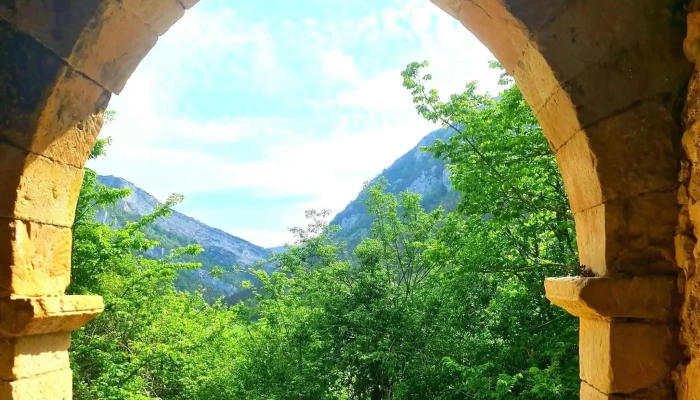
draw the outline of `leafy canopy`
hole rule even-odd
[[[577,258],[572,217],[554,158],[533,115],[516,86],[503,74],[502,82],[510,85],[496,98],[478,92],[476,83],[467,84],[465,91],[443,102],[435,90],[428,89],[427,63],[411,63],[402,74],[420,115],[452,129],[455,134],[424,149],[447,162],[453,187],[462,194],[456,211],[448,213],[441,208],[425,211],[418,193],[388,193],[386,179],[364,188],[364,201],[373,222],[369,233],[349,255],[347,244],[337,240],[337,227],[326,225],[329,211],[308,211],[309,225],[291,230],[298,240],[283,253],[277,254],[257,269],[248,270],[249,280],[242,283],[250,296],[233,305],[208,301],[201,290],[182,292],[174,288],[178,270],[199,268],[189,257],[203,250],[197,245],[176,248],[160,260],[144,257],[145,252],[158,244],[144,232],[157,218],[165,218],[182,196],[174,196],[148,216],[120,227],[95,221],[98,211],[129,195],[128,191],[109,189],[97,183],[95,172],[87,170],[76,212],[71,293],[93,293],[105,296],[106,312],[73,336],[73,362],[76,399],[136,399],[369,400],[438,399],[443,400],[578,399],[577,325],[575,319],[546,301],[542,283],[546,276],[566,275],[576,270]],[[92,156],[102,156],[109,141],[99,141]],[[223,275],[226,268],[212,269],[212,276]]]

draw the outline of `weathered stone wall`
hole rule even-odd
[[[581,399],[700,399],[700,272],[700,245],[696,242],[700,234],[700,1],[604,1],[433,0],[475,33],[487,45],[516,78],[556,152],[575,214],[581,260],[602,278],[569,278],[550,280],[546,285],[548,298],[580,318]],[[681,112],[675,99],[684,89],[677,78],[684,82],[688,73],[679,58],[679,35],[686,27],[678,18],[679,14],[687,16],[687,37],[681,48],[695,69],[687,87],[685,109]],[[671,265],[669,242],[672,235],[675,243],[675,263],[682,271],[677,279]],[[557,90],[551,94],[552,81],[549,72],[555,77]],[[635,99],[625,107],[620,107],[622,98]],[[672,376],[676,394],[669,384]]]
[[[700,268],[700,246],[696,240],[700,235],[700,2],[692,1],[687,18],[687,35],[683,46],[686,57],[695,64],[695,70],[688,85],[686,103],[683,114],[683,122],[685,129],[682,139],[682,143],[685,153],[678,179],[677,201],[681,207],[678,219],[675,238],[676,256],[677,263],[681,270],[678,282],[679,290],[682,296],[680,341],[684,351],[684,359],[674,374],[674,378],[679,400],[700,400]]]
[[[687,11],[683,0],[432,0],[468,28],[487,46],[514,78],[533,110],[556,156],[574,215],[581,263],[597,276],[551,279],[545,285],[548,299],[580,318],[581,399],[676,399],[672,376],[683,356],[678,340],[679,297],[676,283],[678,270],[674,254],[674,237],[680,206],[677,201],[677,180],[683,151],[681,147],[683,94],[693,67],[682,54]]]
[[[102,311],[103,303],[99,296],[65,296],[65,290],[70,282],[72,226],[75,208],[83,177],[83,168],[103,123],[103,114],[112,93],[119,93],[128,78],[157,40],[197,0],[2,0],[0,4],[0,400],[68,400],[72,398],[72,381],[68,358],[71,331],[79,328]]]
[[[431,0],[458,20],[486,45],[516,81],[535,114],[556,156],[575,219],[581,262],[599,276],[622,274],[672,274],[676,272],[673,250],[674,229],[678,213],[675,191],[681,153],[680,138],[680,111],[684,102],[682,94],[692,69],[682,52],[686,11],[679,0]]]

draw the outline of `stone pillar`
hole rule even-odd
[[[0,0],[0,400],[68,400],[72,398],[72,381],[68,355],[71,331],[81,327],[103,310],[103,302],[100,296],[66,296],[65,291],[70,281],[72,237],[71,227],[83,177],[83,168],[102,126],[103,114],[112,93],[118,94],[140,62],[157,41],[198,0]]]
[[[687,59],[695,64],[695,70],[689,81],[683,117],[685,131],[682,138],[685,159],[681,163],[681,171],[678,178],[678,189],[677,196],[678,204],[682,207],[678,217],[675,240],[675,248],[677,265],[681,271],[679,288],[682,294],[680,341],[685,351],[685,358],[676,371],[675,381],[679,400],[700,400],[700,330],[697,325],[700,320],[700,275],[696,273],[700,256],[700,245],[696,242],[700,234],[700,68],[700,1],[693,0],[688,7],[687,24],[687,35],[683,44],[684,53]]]
[[[65,291],[70,281],[72,237],[71,227],[83,176],[83,165],[102,125],[102,114],[109,98],[108,92],[69,66],[44,46],[3,19],[5,3],[0,4],[0,141],[0,400],[68,400],[72,398],[72,381],[68,355],[71,331],[79,328],[103,310],[103,300],[98,296],[66,296]],[[22,2],[29,7],[37,2]]]
[[[646,276],[642,277],[572,277],[548,279],[545,284],[547,298],[573,315],[580,318],[580,332],[579,347],[581,387],[580,399],[585,400],[624,399],[643,399],[668,400],[675,399],[672,381],[672,372],[680,361],[679,347],[677,343],[677,323],[678,297],[675,276]]]
[[[0,300],[0,364],[0,400],[26,400],[30,399],[43,400],[68,400],[72,398],[72,378],[68,355],[71,331],[79,328],[103,310],[102,298],[98,296],[77,296],[31,297],[13,295]]]
[[[65,291],[70,281],[71,243],[72,236],[70,227],[73,216],[74,201],[80,189],[82,170],[58,160],[36,154],[15,145],[5,118],[4,130],[0,130],[0,400],[71,400],[72,382],[68,356],[71,330],[78,329],[103,310],[103,302],[100,296],[65,296]]]

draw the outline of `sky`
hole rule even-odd
[[[462,91],[466,83],[476,79],[482,90],[497,93],[498,72],[487,68],[493,56],[470,32],[427,0],[202,0],[160,39],[132,76],[121,94],[113,97],[108,108],[116,111],[116,119],[105,127],[100,136],[113,138],[106,156],[87,165],[101,174],[123,177],[163,201],[172,193],[184,194],[186,200],[175,209],[205,223],[264,247],[278,246],[292,241],[288,228],[304,224],[304,210],[329,209],[336,214],[358,195],[364,181],[370,180],[439,126],[429,123],[416,113],[409,92],[403,87],[400,72],[412,61],[429,60],[432,84],[444,96]]]

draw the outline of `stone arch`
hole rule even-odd
[[[459,20],[483,42],[514,77],[537,117],[557,158],[575,215],[582,263],[601,276],[620,273],[644,274],[675,271],[672,247],[673,230],[677,216],[675,190],[681,152],[679,139],[682,132],[680,117],[685,87],[692,68],[683,55],[682,42],[685,35],[685,11],[681,2],[649,0],[636,1],[508,0],[432,0],[439,6]]]
[[[545,285],[548,298],[580,319],[581,399],[643,398],[666,399],[676,398],[672,376],[683,357],[678,342],[678,296],[673,241],[680,207],[677,192],[679,171],[683,154],[680,144],[685,90],[692,68],[683,54],[687,2],[668,0],[614,1],[556,0],[432,0],[473,32],[492,52],[515,79],[535,113],[556,156],[574,214],[581,262],[601,278],[569,278],[548,280]],[[677,373],[675,384],[686,397],[689,378],[681,377]]]
[[[674,232],[679,207],[676,200],[676,184],[681,156],[681,120],[684,92],[692,67],[684,58],[682,49],[686,13],[684,0],[431,0],[475,33],[514,77],[537,116],[558,159],[575,216],[582,263],[600,277],[548,281],[548,297],[582,319],[581,347],[582,399],[612,398],[615,393],[648,398],[675,398],[669,383],[676,356]],[[112,93],[119,93],[138,64],[164,33],[198,0],[84,0],[79,5],[67,0],[0,0],[0,151],[0,308],[17,323],[0,324],[1,348],[14,356],[0,362],[0,399],[66,399],[71,398],[66,335],[99,313],[102,306],[100,297],[63,296],[70,277],[70,228],[82,178],[82,169],[102,124],[102,114]],[[624,350],[638,344],[654,344],[647,353],[631,353]],[[29,361],[20,355],[33,352],[40,354]],[[644,304],[643,312],[628,303]],[[640,368],[627,368],[629,360]]]

